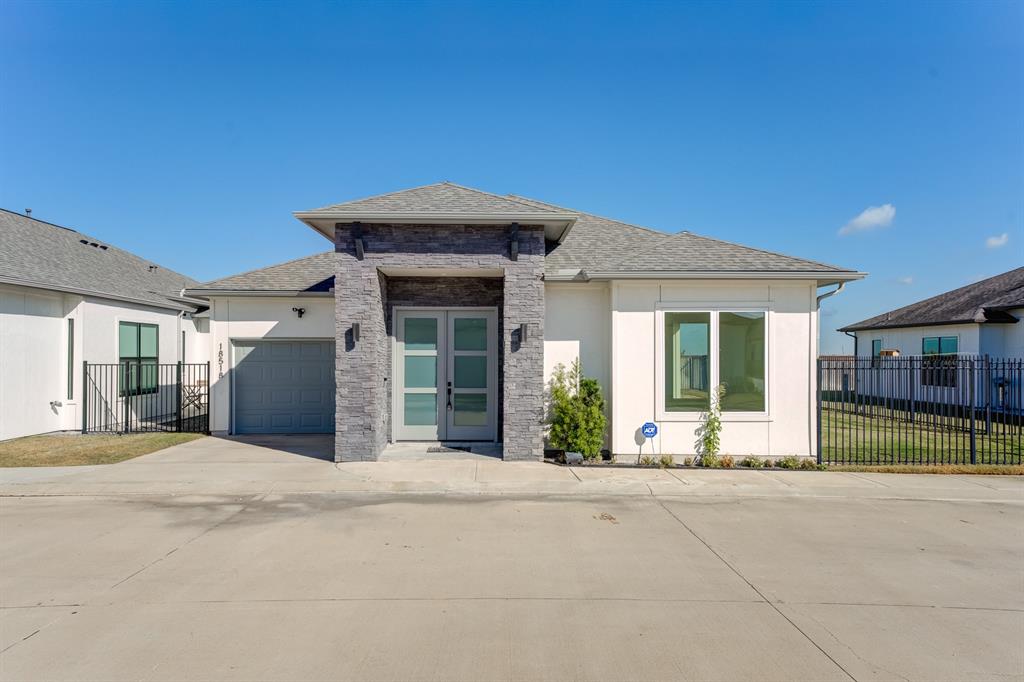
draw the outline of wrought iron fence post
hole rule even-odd
[[[822,464],[822,376],[823,372],[822,359],[818,357],[817,362],[817,373],[816,394],[817,398],[816,415],[816,460],[818,464]]]
[[[985,409],[986,431],[986,435],[992,436],[992,417],[991,406],[992,390],[991,367],[990,356],[985,353],[984,358],[983,378],[984,384],[983,391],[983,397]]]
[[[175,409],[176,413],[176,431],[181,433],[183,420],[182,413],[182,364],[179,360],[176,365],[176,405]]]
[[[88,427],[88,362],[83,360],[82,400],[82,429],[81,431],[83,435],[87,433]]]
[[[976,374],[975,370],[976,362],[972,357],[969,364],[970,375],[969,388],[969,403],[970,407],[969,411],[970,425],[970,456],[972,465],[977,463],[976,458],[976,435],[975,392]]]
[[[211,386],[211,379],[210,370],[211,364],[208,360],[205,364],[206,371],[205,382],[206,401],[205,410],[205,434],[209,436],[211,432],[210,425],[210,420]]]

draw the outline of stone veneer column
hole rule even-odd
[[[508,460],[538,460],[543,458],[544,385],[543,376],[544,324],[545,307],[543,273],[544,255],[544,241],[541,233],[532,239],[521,240],[519,261],[511,261],[505,266],[502,341],[504,345],[503,424],[503,459]],[[520,326],[524,322],[527,326],[527,337],[524,343],[520,338]]]
[[[383,364],[387,356],[387,336],[385,327],[383,281],[374,264],[356,259],[349,234],[339,229],[335,235],[336,247],[335,300],[336,316],[336,377],[335,458],[336,462],[374,460],[378,458],[387,441],[387,390],[384,382],[391,372]],[[354,323],[360,324],[360,338],[355,341],[352,329]]]

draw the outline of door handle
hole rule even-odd
[[[447,385],[447,410],[451,412],[453,408],[452,405],[452,382],[448,380]]]

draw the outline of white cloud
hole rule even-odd
[[[885,204],[881,206],[873,206],[866,209],[857,216],[851,220],[839,230],[839,235],[843,236],[860,232],[868,231],[889,226],[892,222],[895,216],[896,210],[892,204]]]
[[[1009,242],[1009,234],[1005,232],[999,235],[988,237],[985,242],[987,248],[994,249],[1003,247]]]
[[[905,285],[912,285],[914,280],[912,276],[905,276],[897,278],[897,283]]]

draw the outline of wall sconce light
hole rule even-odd
[[[352,323],[352,337],[354,342],[358,342],[360,337],[360,323]]]
[[[298,318],[302,318],[305,312],[305,308],[299,307],[294,307],[293,306],[292,311],[296,313]]]
[[[521,344],[526,342],[528,339],[528,323],[521,323],[519,326],[519,340]]]

